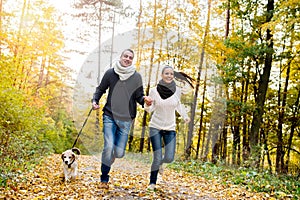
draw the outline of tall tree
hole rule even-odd
[[[150,57],[150,63],[148,75],[148,81],[146,86],[146,90],[145,92],[146,96],[149,95],[150,86],[152,74],[152,71],[154,67],[154,61],[155,47],[157,36],[156,37],[157,31],[157,7],[156,0],[154,0],[154,9],[152,25],[152,41]],[[147,113],[148,112],[144,111],[142,125],[142,129],[140,141],[140,147],[139,151],[142,152],[143,152],[144,145],[145,131],[146,125]]]
[[[201,133],[202,133],[204,128],[203,124],[204,118],[204,111],[206,94],[207,78],[207,67],[206,69],[204,83],[203,91],[202,96],[201,109],[200,113],[200,117],[198,133],[198,137],[196,151],[196,159],[198,158],[200,146],[201,137]],[[204,133],[202,137],[204,138]]]
[[[189,126],[187,142],[185,149],[185,157],[188,158],[191,156],[192,143],[194,127],[194,122],[197,105],[197,100],[199,91],[200,81],[202,69],[204,58],[206,45],[207,39],[209,32],[210,24],[211,0],[208,0],[207,18],[206,20],[205,31],[203,36],[203,40],[200,57],[200,63],[199,63],[195,89],[194,96],[191,113],[191,120],[189,124]]]
[[[255,161],[255,165],[259,164],[257,158],[259,158],[259,142],[258,144],[259,138],[259,131],[261,126],[264,109],[265,100],[269,82],[270,74],[272,66],[272,57],[274,52],[273,45],[273,36],[270,28],[267,28],[266,32],[266,36],[265,43],[266,47],[264,65],[263,72],[260,77],[259,82],[258,89],[258,93],[256,98],[255,101],[256,106],[253,112],[253,118],[251,126],[250,137],[251,154],[253,157]],[[266,8],[266,18],[265,23],[269,23],[271,20],[273,16],[274,8],[274,0],[268,0],[268,2]]]
[[[293,134],[291,129],[289,138],[285,140],[284,125],[288,125],[285,122],[288,115],[288,99],[292,92],[288,90],[291,83],[293,84],[292,77],[294,65],[295,56],[292,49],[296,48],[295,47],[296,36],[295,29],[295,23],[293,19],[297,18],[296,10],[291,3],[291,5],[288,4],[280,10],[278,18],[284,18],[285,20],[279,23],[283,26],[288,30],[283,35],[282,52],[279,56],[280,65],[280,69],[278,85],[278,103],[278,114],[277,137],[276,162],[276,172],[280,173],[288,171],[288,166],[284,166],[289,163],[288,162],[290,154],[290,150],[292,143]],[[282,76],[285,76],[285,80],[282,82]],[[286,155],[286,162],[283,160]],[[284,82],[283,89],[281,83]],[[288,148],[284,148],[287,144]],[[297,99],[295,102],[297,103]]]
[[[141,34],[142,28],[141,30],[142,25],[141,20],[143,11],[142,0],[140,0],[139,3],[139,8],[137,20],[137,27],[138,31],[137,36],[137,40],[138,40],[137,44],[136,61],[137,59],[136,64],[137,70],[141,69],[140,68],[141,58],[142,44],[141,46]],[[134,118],[130,132],[128,141],[129,151],[132,151],[133,149],[134,130],[135,124],[135,120]]]

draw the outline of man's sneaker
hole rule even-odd
[[[147,190],[154,191],[156,188],[156,184],[152,184],[154,183],[150,184],[147,188]]]
[[[109,186],[107,182],[101,182],[98,187],[100,189],[109,189]]]
[[[159,167],[159,174],[162,175],[163,175],[164,171],[164,170],[162,163]]]

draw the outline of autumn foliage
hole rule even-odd
[[[217,181],[212,180],[208,180],[202,177],[194,176],[183,171],[179,172],[165,168],[163,176],[159,178],[157,190],[153,191],[146,189],[149,183],[150,165],[140,161],[127,159],[117,159],[113,166],[111,174],[111,182],[108,189],[103,189],[99,188],[100,181],[99,177],[100,169],[99,156],[81,156],[80,161],[79,175],[75,181],[67,183],[63,181],[62,166],[60,155],[55,154],[44,158],[39,165],[16,178],[13,183],[9,183],[10,187],[7,189],[0,189],[0,198],[15,199],[202,199],[268,199],[269,195],[262,193],[256,193],[250,192],[239,186],[229,185],[225,186]],[[139,156],[135,155],[136,159]]]
[[[210,198],[231,199],[242,198],[299,198],[300,144],[300,107],[299,4],[298,0],[243,0],[197,1],[193,0],[137,1],[132,2],[108,0],[104,1],[80,0],[71,2],[67,10],[71,13],[62,13],[53,5],[54,1],[34,0],[4,1],[0,2],[0,174],[1,198],[21,199],[44,198],[76,198],[91,199],[99,197],[108,198],[112,197],[177,199]],[[94,161],[92,156],[81,156],[81,176],[74,182],[66,184],[60,178],[59,154],[71,146],[90,107],[91,94],[74,79],[75,70],[82,63],[70,64],[75,58],[83,55],[85,59],[92,50],[97,61],[86,59],[90,65],[85,75],[81,69],[85,84],[98,83],[100,78],[100,60],[112,60],[117,50],[115,46],[123,42],[108,40],[103,46],[103,34],[113,36],[118,28],[123,30],[125,24],[135,30],[131,47],[136,53],[136,66],[143,76],[145,92],[159,80],[162,66],[167,64],[195,78],[194,89],[188,88],[182,96],[182,102],[189,111],[192,122],[185,126],[181,118],[177,116],[177,137],[176,156],[185,158],[169,166],[178,171],[168,170],[156,193],[150,193],[146,190],[149,167],[132,160],[121,160],[113,172],[113,181],[108,191],[97,189],[99,173],[99,163]],[[85,155],[100,153],[102,146],[100,113],[93,112],[77,144]],[[148,117],[140,106],[131,134],[127,150],[142,153],[151,151],[148,135]],[[233,184],[240,184],[253,189],[253,193]],[[77,22],[78,28],[70,32],[69,27]],[[219,174],[217,178],[207,174]],[[88,109],[80,110],[81,106]]]

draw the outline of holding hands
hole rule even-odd
[[[190,122],[190,118],[188,117],[184,120],[185,122],[186,123],[188,124]]]
[[[151,106],[153,102],[152,98],[148,96],[144,96],[144,101],[147,106]],[[96,110],[100,108],[100,106],[95,102],[93,102],[92,105],[93,110]]]
[[[144,96],[144,102],[145,102],[147,106],[151,106],[153,102],[152,98],[148,96]]]

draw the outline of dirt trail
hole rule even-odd
[[[203,178],[190,175],[183,172],[178,172],[165,168],[163,176],[158,178],[157,191],[151,191],[147,190],[149,176],[150,164],[146,164],[138,161],[126,158],[116,160],[112,167],[110,184],[108,190],[98,188],[99,183],[100,167],[99,157],[93,156],[80,156],[79,167],[80,174],[76,180],[69,183],[62,182],[62,167],[60,155],[51,155],[42,161],[37,167],[26,174],[20,175],[17,180],[18,184],[6,190],[0,189],[0,199],[79,199],[156,199],[267,199],[264,194],[250,192],[237,186],[227,187],[215,181],[210,181]]]

